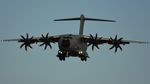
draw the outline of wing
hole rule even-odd
[[[24,45],[26,51],[27,51],[27,47],[32,48],[31,44],[38,43],[42,43],[38,46],[44,46],[45,45],[44,49],[46,49],[48,45],[51,49],[52,47],[50,43],[53,43],[58,42],[58,41],[60,37],[60,35],[52,36],[48,36],[49,34],[48,32],[45,36],[42,34],[41,33],[41,37],[32,37],[34,36],[30,37],[28,36],[30,35],[26,34],[26,37],[25,37],[21,35],[20,34],[21,38],[17,39],[11,39],[1,40],[5,42],[8,41],[6,42],[14,41],[21,42],[22,43],[20,47],[21,49]]]
[[[82,36],[81,39],[83,41],[89,44],[87,44],[88,46],[92,45],[92,50],[94,50],[94,46],[95,47],[99,49],[98,45],[103,44],[108,44],[113,46],[109,48],[110,50],[114,48],[115,48],[115,52],[117,52],[118,47],[121,51],[122,49],[121,45],[123,45],[133,43],[144,44],[148,44],[148,42],[139,41],[125,40],[123,38],[119,38],[118,39],[117,34],[114,39],[112,37],[108,38],[98,37],[97,32],[95,36],[94,36],[90,34],[90,36]]]

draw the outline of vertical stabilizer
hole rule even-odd
[[[83,35],[84,28],[84,24],[85,20],[84,15],[81,15],[80,18],[80,24],[79,35]]]

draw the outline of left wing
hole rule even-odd
[[[123,38],[119,38],[118,39],[117,34],[114,39],[112,37],[108,38],[98,37],[97,32],[95,36],[94,36],[90,34],[90,36],[82,36],[81,39],[83,41],[89,44],[88,45],[88,46],[92,45],[92,50],[94,50],[94,46],[95,47],[99,49],[98,45],[106,43],[107,44],[109,44],[113,46],[109,48],[110,50],[114,48],[115,48],[115,52],[117,52],[118,47],[121,51],[122,49],[121,45],[123,45],[133,43],[144,44],[148,44],[148,42],[139,41],[125,40]]]
[[[45,47],[44,49],[46,49],[48,45],[51,49],[52,47],[50,43],[53,43],[58,42],[58,41],[60,37],[59,35],[55,36],[48,36],[49,34],[48,32],[45,37],[42,33],[41,36],[42,37],[32,37],[34,36],[30,37],[29,36],[27,32],[26,36],[27,37],[25,37],[21,35],[20,34],[21,38],[17,39],[11,39],[1,40],[5,42],[5,41],[9,41],[7,42],[12,41],[22,42],[22,43],[20,47],[21,49],[24,45],[26,51],[27,51],[27,47],[32,48],[31,44],[38,43],[43,43],[38,46],[41,46],[45,45]]]

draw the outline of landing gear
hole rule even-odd
[[[88,52],[78,51],[67,51],[59,50],[58,53],[57,57],[58,57],[60,61],[65,61],[66,56],[67,57],[71,57],[69,56],[74,57],[78,57],[82,60],[80,61],[87,61],[87,58],[89,58],[88,54],[86,53]]]
[[[58,53],[57,57],[58,57],[60,61],[65,61],[65,56],[66,58],[67,54],[66,52],[63,52],[59,50]]]
[[[83,56],[79,56],[82,62],[83,61],[87,61],[87,57],[88,58],[90,57],[88,56],[81,55]]]
[[[63,56],[56,56],[58,57],[60,61],[65,61],[65,57]]]
[[[82,51],[78,51],[78,54],[82,62],[83,61],[87,61],[87,57],[88,59],[89,57],[87,53]]]
[[[87,61],[87,57],[81,57],[81,61]]]

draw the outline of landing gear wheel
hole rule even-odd
[[[65,61],[65,57],[61,56],[58,56],[60,61]]]
[[[65,57],[62,57],[62,60],[65,61]]]
[[[87,61],[87,57],[81,57],[81,61]]]

